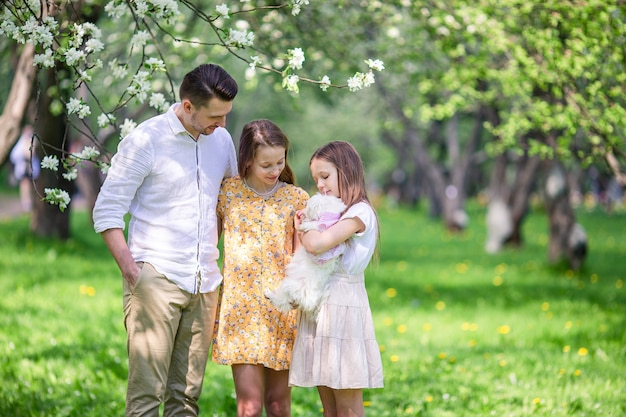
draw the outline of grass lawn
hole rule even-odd
[[[450,235],[421,211],[380,209],[382,239],[379,265],[368,269],[366,280],[385,369],[385,389],[364,391],[367,415],[379,417],[420,416],[626,416],[626,271],[626,214],[581,210],[576,215],[589,234],[589,254],[584,269],[577,273],[547,263],[547,220],[542,212],[533,212],[524,226],[526,245],[520,250],[508,249],[497,255],[484,254],[484,208],[472,206],[470,228],[462,235]],[[0,416],[123,416],[126,372],[125,334],[122,322],[121,276],[99,236],[94,233],[85,212],[72,215],[73,238],[65,243],[30,237],[27,218],[0,222]],[[235,416],[235,402],[230,368],[210,363],[207,369],[200,408],[204,416]],[[293,388],[293,416],[321,416],[319,399],[313,389]]]

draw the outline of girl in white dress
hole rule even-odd
[[[378,223],[376,214],[367,196],[362,161],[354,147],[347,142],[335,141],[327,144],[315,151],[310,162],[311,173],[320,193],[340,197],[348,207],[336,224],[322,232],[312,230],[304,233],[298,232],[301,243],[310,253],[318,255],[343,242],[348,245],[333,275],[326,299],[322,305],[317,320],[305,314],[301,315],[294,347],[289,376],[289,386],[317,387],[324,410],[324,417],[365,416],[362,389],[383,387],[383,373],[379,347],[375,337],[373,321],[364,281],[364,272],[376,250],[378,238]],[[295,226],[297,231],[302,216],[298,213],[295,219]]]

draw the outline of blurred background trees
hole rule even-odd
[[[228,24],[242,25],[255,33],[255,46],[241,51],[221,47],[206,20],[220,2],[207,1],[179,2],[184,15],[170,27],[148,19],[113,20],[102,10],[108,2],[74,1],[58,11],[65,21],[89,21],[97,24],[114,47],[105,50],[109,59],[117,58],[135,72],[145,54],[156,54],[164,60],[168,72],[155,75],[158,89],[170,103],[176,101],[177,83],[188,70],[203,62],[218,62],[240,82],[241,90],[228,124],[236,142],[242,125],[252,118],[271,118],[284,128],[293,143],[292,162],[301,184],[309,189],[308,158],[316,146],[333,139],[351,140],[363,155],[372,192],[387,202],[424,208],[448,230],[461,232],[470,220],[465,210],[467,198],[480,198],[487,206],[485,250],[495,253],[505,245],[523,245],[523,223],[533,195],[539,197],[547,213],[550,232],[548,257],[551,262],[565,261],[573,268],[581,267],[587,245],[583,226],[577,223],[574,207],[588,193],[605,202],[618,201],[626,184],[625,103],[625,3],[593,0],[587,2],[494,0],[460,1],[373,1],[341,0],[305,5],[298,16],[275,2],[253,2],[260,12],[231,15]],[[27,65],[34,52],[2,35],[0,73],[15,86],[30,83],[27,101],[16,102],[8,82],[0,86],[0,103],[4,108],[0,130],[0,160],[4,161],[24,122],[33,122],[44,147],[37,152],[62,154],[74,146],[79,148],[94,141],[112,154],[120,138],[119,128],[98,128],[95,113],[81,121],[63,111],[63,103],[86,87],[67,68],[59,67],[45,71]],[[284,50],[302,47],[308,74],[331,74],[332,82],[362,69],[362,59],[379,58],[386,65],[371,88],[351,93],[345,88],[322,91],[314,84],[301,86],[298,96],[283,89],[280,73],[256,69],[256,77],[241,56],[261,55],[267,62],[284,61]],[[121,99],[125,91],[114,91],[110,73],[90,83],[90,91],[82,91],[82,97],[108,112],[115,109],[119,124],[126,118],[142,121],[158,112],[147,105]],[[78,188],[91,206],[102,178],[99,171],[87,163],[75,183],[63,184],[63,177],[50,171],[37,180],[38,192],[54,183],[74,194]],[[38,234],[66,236],[65,219],[70,215],[40,201],[34,206],[32,228]],[[129,52],[128,47],[135,30],[149,30],[159,49]],[[23,107],[23,118],[14,114]]]

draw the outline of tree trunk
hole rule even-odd
[[[2,115],[0,115],[0,162],[4,161],[9,154],[11,149],[19,137],[20,127],[22,121],[31,96],[33,81],[37,72],[37,67],[33,65],[34,47],[30,43],[26,43],[21,52],[12,82],[11,87]]]
[[[547,160],[545,163],[546,181],[544,190],[548,215],[550,234],[548,252],[548,261],[553,264],[565,260],[570,268],[577,270],[581,267],[586,256],[587,247],[586,236],[582,227],[576,223],[575,215],[571,205],[569,189],[566,173],[561,163],[555,160]]]
[[[515,180],[510,191],[507,201],[511,211],[512,223],[512,232],[509,238],[504,243],[519,247],[523,244],[522,231],[522,225],[528,213],[528,209],[530,197],[534,185],[536,173],[540,165],[541,159],[537,156],[529,157],[525,154],[518,159],[516,166],[516,173]]]
[[[66,239],[70,237],[69,220],[71,205],[63,212],[57,206],[40,200],[45,194],[45,188],[57,188],[65,190],[71,195],[71,184],[62,177],[63,169],[61,165],[56,173],[48,169],[42,169],[36,184],[36,192],[39,198],[35,199],[31,219],[31,231],[39,236]],[[55,69],[51,69],[40,72],[42,85],[40,86],[41,94],[39,101],[38,113],[39,117],[36,123],[35,129],[41,139],[40,144],[45,143],[45,148],[39,149],[39,155],[55,155],[61,160],[67,151],[65,138],[66,126],[64,115],[54,115],[49,111],[51,102],[59,97],[52,97],[47,93],[49,85],[54,85]]]
[[[487,233],[486,251],[490,253],[498,252],[505,245],[519,247],[523,245],[522,228],[523,222],[527,216],[530,197],[534,187],[536,174],[541,162],[540,158],[536,156],[530,157],[525,153],[517,158],[515,162],[515,174],[512,184],[508,184],[507,175],[512,156],[506,152],[496,158],[491,178],[489,197],[490,201],[486,217]],[[496,112],[491,112],[491,121],[499,120]],[[525,137],[522,142],[526,143]]]

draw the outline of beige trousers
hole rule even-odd
[[[212,338],[216,312],[217,292],[202,294],[191,294],[183,290],[154,269],[149,263],[144,263],[138,281],[132,289],[124,279],[124,321],[127,332],[127,344],[129,368],[126,404],[126,416],[158,416],[160,404],[164,403],[164,416],[198,416],[198,402]]]

